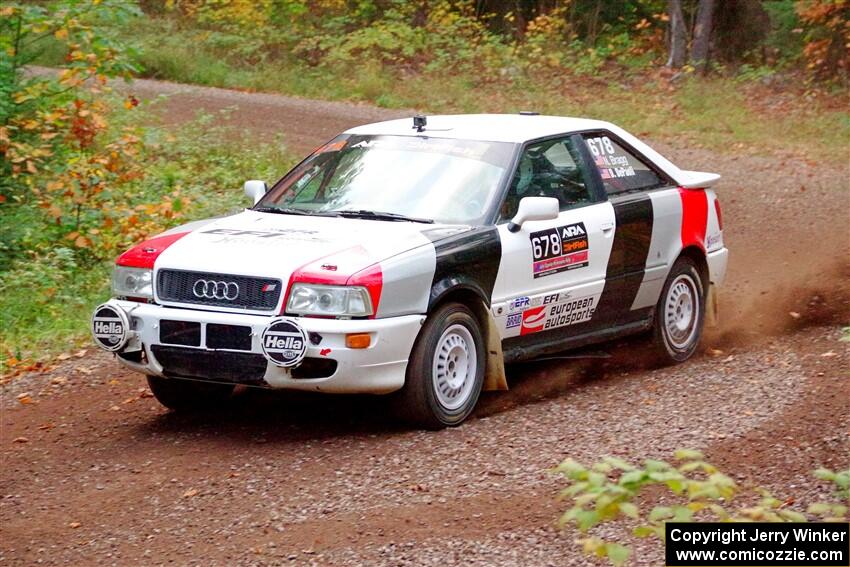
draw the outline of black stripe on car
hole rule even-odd
[[[630,310],[643,280],[652,234],[654,213],[651,199],[644,192],[611,197],[616,219],[616,230],[606,272],[606,281],[593,318],[594,323],[606,325],[614,324],[618,325],[644,319],[648,316],[647,309]]]
[[[436,255],[436,266],[429,299],[429,310],[449,292],[458,289],[465,289],[475,292],[489,307],[501,258],[501,243],[498,231],[495,226],[474,227],[461,233],[446,236],[441,230],[423,231],[424,235],[433,241]]]

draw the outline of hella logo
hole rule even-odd
[[[285,336],[266,335],[264,345],[266,349],[281,350],[300,350],[303,346],[303,342],[300,338],[292,336]]]
[[[119,322],[113,322],[95,321],[94,328],[95,334],[99,336],[104,335],[119,335],[123,333],[123,325]]]

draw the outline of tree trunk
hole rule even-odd
[[[711,35],[713,26],[715,4],[715,0],[700,0],[699,2],[693,36],[693,43],[691,53],[691,59],[692,63],[697,70],[704,73],[707,69]]]
[[[682,9],[681,0],[668,0],[668,8],[670,23],[670,51],[667,66],[674,69],[681,68],[685,63],[687,59],[687,32]]]

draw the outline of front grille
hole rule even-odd
[[[157,345],[152,345],[151,350],[153,355],[163,368],[163,373],[170,377],[181,377],[240,384],[261,385],[267,385],[263,379],[267,366],[267,362],[263,356],[259,354],[226,352],[227,351],[208,351],[188,348]]]
[[[276,279],[229,275],[217,273],[163,269],[158,272],[157,281],[157,294],[162,301],[265,311],[274,310],[280,297],[282,289],[281,280]],[[214,284],[198,284],[200,279]],[[224,284],[215,289],[215,284]]]

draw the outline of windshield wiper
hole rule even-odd
[[[392,221],[413,222],[429,224],[435,223],[433,219],[413,217],[396,213],[376,211],[361,209],[359,210],[334,210],[326,212],[342,217],[349,218],[361,218],[368,219]]]
[[[322,211],[315,211],[283,207],[257,207],[252,209],[253,210],[258,212],[280,214],[310,216],[336,216],[334,215],[330,215]]]

